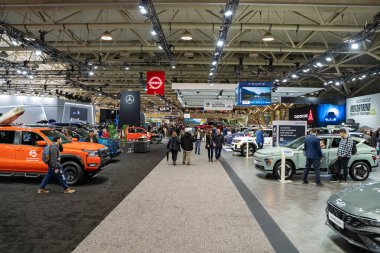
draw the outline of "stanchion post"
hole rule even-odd
[[[247,138],[246,151],[246,157],[248,160],[249,154],[249,143]]]
[[[284,152],[283,152],[281,156],[281,181],[280,179],[281,183],[285,183],[286,182],[285,179],[286,162],[286,158]]]

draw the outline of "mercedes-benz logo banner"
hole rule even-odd
[[[125,91],[121,93],[120,107],[119,118],[119,128],[122,128],[123,125],[136,126],[140,126],[140,92],[136,91]]]
[[[147,81],[146,86],[147,90],[146,94],[160,95],[164,95],[165,89],[165,72],[163,71],[148,71],[147,74]]]

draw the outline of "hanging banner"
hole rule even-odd
[[[165,72],[163,71],[148,71],[147,74],[147,82],[146,84],[147,90],[146,94],[160,95],[164,95],[165,87],[164,82],[165,84]]]
[[[234,102],[232,101],[214,100],[205,100],[204,103],[204,110],[222,111],[233,110],[233,106]]]
[[[140,112],[140,92],[136,91],[123,91],[121,94],[120,104],[119,117],[119,129],[121,129],[123,125],[136,126],[140,126],[141,122],[142,116]]]

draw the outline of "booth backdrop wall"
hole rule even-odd
[[[347,99],[346,110],[346,118],[355,120],[355,122],[360,124],[360,128],[366,126],[376,129],[380,126],[380,94],[372,94],[374,95],[369,95],[351,98]]]

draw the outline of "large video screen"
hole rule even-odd
[[[235,106],[263,106],[271,104],[271,94],[272,82],[239,82],[235,89],[236,96]]]
[[[339,105],[324,104],[320,104],[319,106],[318,104],[318,126],[320,127],[324,127],[328,125],[338,125],[345,122],[346,116],[346,108],[345,104]]]
[[[88,109],[84,108],[74,107],[70,107],[70,118],[82,120],[83,121],[87,121],[87,117]]]

